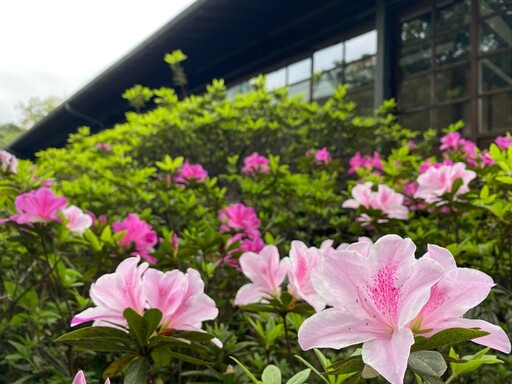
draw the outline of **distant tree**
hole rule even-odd
[[[61,103],[61,99],[55,96],[51,96],[44,98],[37,97],[32,97],[26,102],[20,102],[14,107],[19,111],[21,115],[21,119],[20,126],[24,129],[28,129],[32,128],[35,124],[44,118]]]
[[[24,132],[24,129],[12,123],[4,123],[0,125],[0,148],[4,148],[13,141]]]

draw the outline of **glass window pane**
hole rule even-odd
[[[431,13],[429,12],[417,18],[407,21],[401,23],[401,41],[402,45],[409,45],[418,42],[424,41],[428,39],[431,35]]]
[[[358,60],[364,57],[376,54],[377,46],[377,34],[375,30],[369,32],[362,35],[356,37],[345,42],[345,62],[349,62],[353,61]]]
[[[323,71],[332,69],[336,66],[341,64],[343,59],[343,45],[344,44],[341,43],[328,47],[314,53],[313,57],[314,65],[314,72]]]
[[[436,123],[434,128],[440,130],[447,127],[452,124],[460,120],[462,120],[467,124],[470,118],[469,113],[470,110],[469,105],[469,101],[464,103],[460,103],[443,106],[436,108]]]
[[[399,60],[400,71],[403,76],[420,72],[430,69],[431,65],[431,47],[430,43],[426,43],[402,48],[401,52],[401,56]]]
[[[469,49],[469,42],[470,40],[469,31],[462,30],[455,33],[449,33],[449,34],[437,37],[435,43],[436,44],[435,51],[436,64],[441,65],[452,63],[469,58],[470,54]]]
[[[304,80],[311,78],[311,58],[308,58],[288,66],[288,80],[287,84],[292,84]]]
[[[512,92],[508,92],[490,96],[484,97],[480,99],[480,112],[481,118],[480,131],[483,132],[512,130],[512,114],[509,112],[512,111]]]
[[[509,10],[512,6],[512,5],[510,0],[479,0],[480,8],[480,12],[482,15],[486,15],[495,12],[504,11],[508,6]]]
[[[319,79],[317,83],[313,84],[313,97],[315,100],[334,95],[334,89],[342,83],[342,72],[340,68],[327,72],[323,73]]]
[[[455,28],[464,24],[469,23],[471,17],[470,8],[470,0],[463,0],[437,10],[437,26],[436,24],[437,31],[443,31]]]
[[[368,116],[373,114],[374,109],[374,89],[370,87],[370,89],[362,91],[353,92],[349,92],[347,96],[347,100],[354,101],[357,105],[357,110],[360,114]]]
[[[480,28],[480,52],[486,52],[497,49],[512,46],[512,13],[488,18],[481,21]]]
[[[399,86],[397,99],[400,110],[408,109],[414,107],[425,106],[429,104],[431,99],[430,80],[431,76],[424,76],[402,81]]]
[[[469,97],[470,81],[470,68],[469,64],[464,64],[464,65],[437,72],[435,76],[435,92],[437,101],[446,101],[465,97]]]
[[[425,111],[416,112],[408,114],[402,114],[398,115],[398,122],[404,127],[412,130],[419,131],[425,131],[431,127],[430,120],[430,109]]]
[[[372,56],[365,59],[348,64],[345,68],[345,82],[349,84],[350,87],[360,87],[368,85],[373,84],[374,80],[375,72],[375,65],[376,57]]]
[[[276,71],[266,74],[266,86],[268,90],[284,87],[286,84],[286,68],[283,68]]]
[[[303,82],[295,84],[296,85],[289,86],[288,92],[289,96],[300,95],[301,95],[303,100],[305,101],[309,101],[310,99],[310,81],[308,80]]]
[[[484,92],[507,87],[512,87],[512,51],[508,51],[486,57],[480,60],[480,70],[481,82],[480,91]]]

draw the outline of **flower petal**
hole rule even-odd
[[[414,342],[414,338],[411,329],[403,328],[394,331],[392,335],[387,339],[382,338],[369,341],[363,345],[362,356],[364,362],[369,365],[382,375],[387,380],[392,384],[403,384],[404,378],[410,353],[410,348]]]

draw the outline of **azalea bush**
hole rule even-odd
[[[361,118],[342,88],[322,106],[287,97],[285,90],[266,91],[261,78],[252,92],[227,101],[222,81],[212,84],[205,95],[178,100],[172,91],[137,89],[157,105],[151,111],[127,114],[127,122],[95,135],[85,128],[70,137],[66,148],[42,151],[34,163],[0,152],[1,269],[0,274],[0,383],[181,383],[190,382],[249,383],[352,383],[369,381],[397,383],[505,382],[511,379],[510,364],[512,241],[512,135],[499,136],[489,148],[480,148],[460,135],[461,122],[450,126],[442,134],[432,131],[421,133],[401,128],[387,111],[394,103],[388,102],[373,118]]]

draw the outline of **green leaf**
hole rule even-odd
[[[108,378],[114,377],[117,374],[123,371],[127,365],[131,363],[136,357],[137,359],[137,355],[131,354],[127,354],[129,355],[124,355],[118,358],[111,363],[104,371],[102,375],[104,381]]]
[[[419,351],[417,352],[412,352],[409,357],[408,363],[409,367],[419,374],[425,374],[429,376],[437,377],[441,377],[447,369],[447,365],[443,357],[439,352],[435,351]]]
[[[145,323],[143,317],[136,312],[131,308],[127,308],[123,311],[123,315],[128,323],[129,331],[130,335],[135,339],[140,348],[144,348],[146,344],[147,340]]]
[[[280,370],[277,366],[273,365],[268,365],[264,370],[262,374],[262,380],[263,384],[281,384],[281,374]]]
[[[450,363],[450,367],[452,372],[452,375],[457,376],[468,373],[475,370],[483,365],[492,364],[498,364],[504,362],[498,359],[497,359],[495,355],[489,355],[485,354],[490,350],[490,348],[486,348],[474,355],[464,356],[463,359],[466,362],[458,363]],[[450,350],[450,357],[458,357],[452,347]]]
[[[451,346],[461,342],[472,340],[476,338],[488,335],[490,333],[477,329],[451,328],[438,332],[429,338],[421,337],[417,337],[414,345],[412,346],[411,351],[416,351],[439,348],[447,345]]]
[[[499,176],[495,178],[498,181],[507,184],[512,184],[512,176]]]
[[[345,374],[354,372],[358,372],[363,370],[365,364],[362,360],[362,356],[358,355],[360,356],[355,356],[344,359],[334,363],[330,366],[326,372],[326,374],[331,375]]]
[[[111,227],[110,226],[106,226],[102,232],[100,236],[101,241],[108,243],[111,241],[112,237]]]
[[[302,384],[308,379],[311,372],[311,369],[306,369],[304,370],[299,372],[290,378],[286,383],[287,384]]]
[[[242,363],[232,356],[230,356],[231,359],[236,362],[251,380],[256,384],[262,384],[262,382],[257,379],[256,378]]]
[[[320,372],[312,365],[300,356],[296,355],[295,354],[295,358],[296,358],[309,368],[322,380],[327,384],[330,384],[329,380]]]
[[[176,352],[175,352],[171,350],[167,352],[170,356],[193,364],[200,365],[210,365],[210,363],[206,361],[187,355]]]
[[[132,362],[126,370],[124,379],[123,384],[144,384],[147,382],[148,376],[150,369],[150,365],[146,358],[140,357]]]
[[[61,336],[54,341],[59,342],[65,342],[77,347],[98,351],[121,351],[125,352],[130,351],[134,351],[136,346],[130,338],[128,333],[118,329],[109,327],[86,327],[66,334]]]
[[[84,234],[85,239],[89,242],[94,251],[98,252],[99,251],[103,248],[102,247],[97,237],[91,230],[87,229]]]
[[[162,312],[158,309],[153,308],[145,311],[143,317],[145,323],[146,333],[146,339],[149,339],[154,332],[155,332],[159,325],[161,321],[163,316]]]

